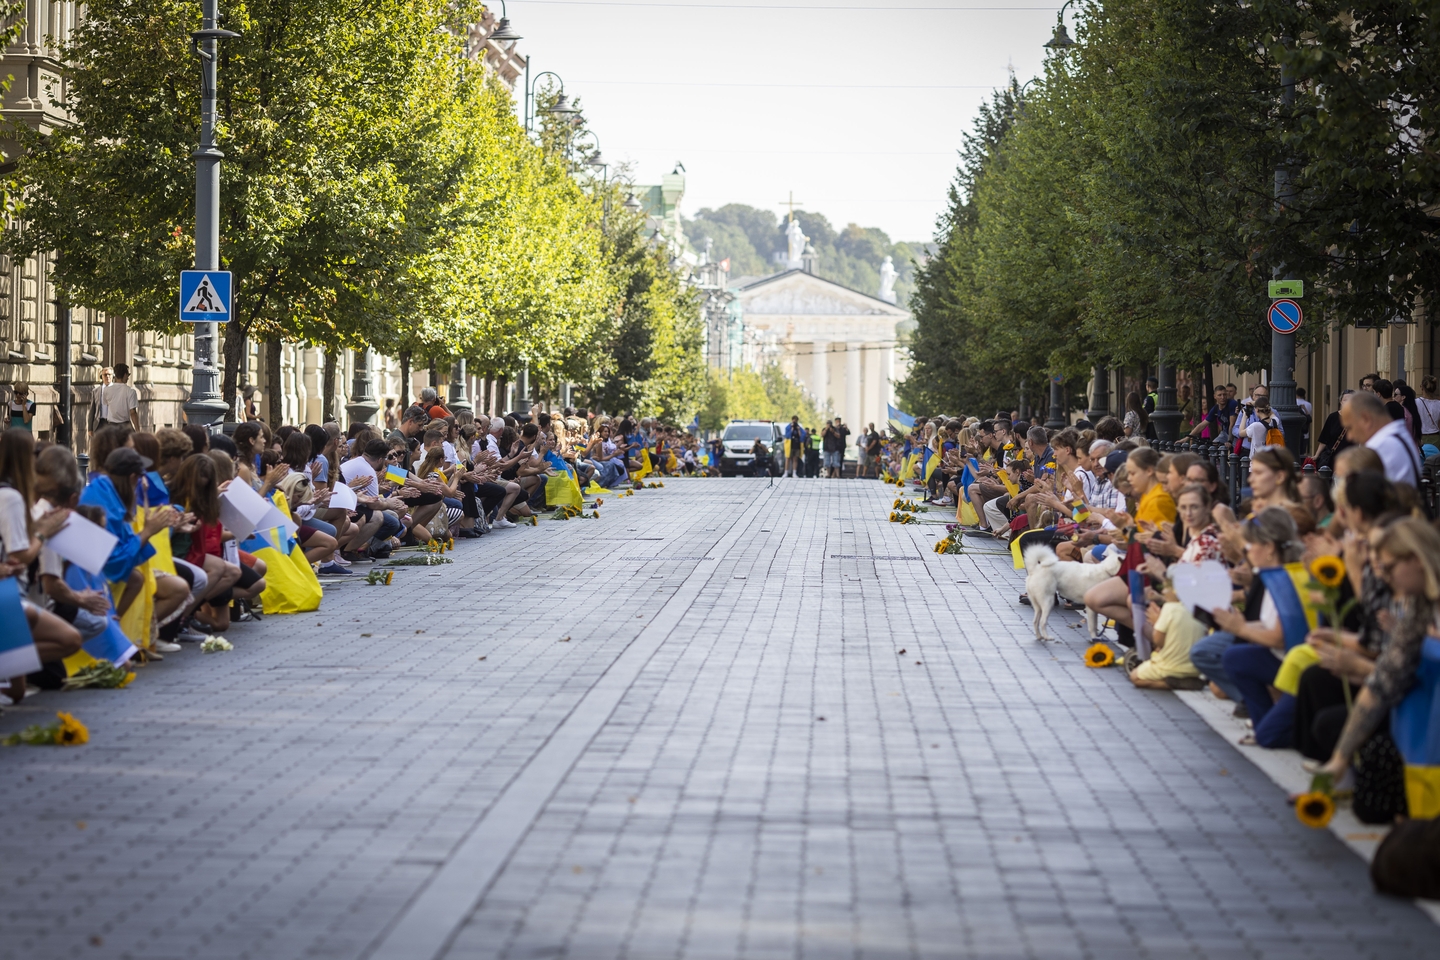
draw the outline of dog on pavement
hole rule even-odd
[[[1022,553],[1026,572],[1026,591],[1033,607],[1035,636],[1037,640],[1053,640],[1048,631],[1048,619],[1056,604],[1056,594],[1076,602],[1082,602],[1087,590],[1117,574],[1121,564],[1121,556],[1108,554],[1101,563],[1089,564],[1072,561],[1061,561],[1051,547],[1037,544],[1026,548]],[[1085,615],[1089,638],[1093,640],[1098,637],[1097,613],[1086,606]]]

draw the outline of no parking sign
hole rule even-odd
[[[1299,329],[1303,322],[1303,312],[1299,303],[1290,299],[1280,299],[1272,302],[1267,311],[1267,320],[1274,331],[1283,334],[1293,334]]]

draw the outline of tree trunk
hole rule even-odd
[[[268,420],[272,429],[283,423],[282,348],[282,341],[277,333],[266,345],[266,382],[264,390],[268,405]]]
[[[407,350],[400,353],[400,384],[398,401],[399,411],[401,417],[410,405],[411,375],[411,352]]]
[[[224,364],[221,393],[227,404],[224,422],[235,422],[237,418],[235,401],[247,354],[247,339],[245,327],[237,320],[224,324],[223,348]]]
[[[494,380],[494,387],[495,395],[494,399],[496,415],[504,416],[505,412],[504,407],[508,382],[503,376]]]
[[[327,421],[333,421],[338,423],[339,419],[335,409],[336,397],[336,375],[338,356],[338,349],[330,348],[325,352],[323,368],[322,406],[323,414]]]

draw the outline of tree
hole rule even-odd
[[[1289,272],[1310,281],[1306,294],[1339,321],[1381,323],[1408,317],[1440,290],[1440,224],[1434,212],[1440,201],[1440,165],[1436,161],[1433,137],[1440,123],[1440,26],[1430,5],[1411,3],[1350,4],[1324,0],[1302,4],[1260,0],[1255,11],[1267,26],[1266,52],[1288,67],[1297,86],[1294,110],[1277,112],[1276,120],[1296,195],[1282,207],[1264,207],[1247,237],[1264,251],[1267,264],[1285,263]],[[1279,97],[1274,86],[1266,94]]]

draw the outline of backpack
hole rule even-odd
[[[1265,446],[1285,446],[1285,438],[1283,430],[1276,420],[1272,419],[1270,420],[1260,420],[1266,427]]]

